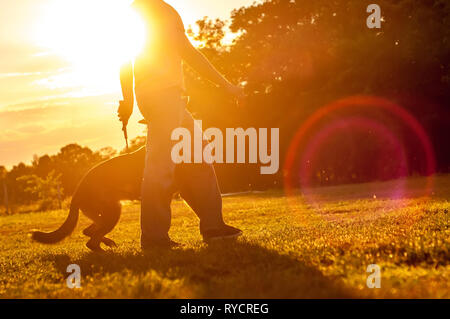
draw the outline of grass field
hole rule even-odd
[[[5,298],[258,298],[346,298],[350,297],[387,298],[450,298],[450,237],[449,220],[450,176],[439,176],[434,179],[434,190],[430,199],[423,196],[424,179],[416,178],[407,180],[407,192],[402,200],[391,200],[385,196],[399,183],[390,182],[322,188],[314,191],[316,201],[300,196],[287,200],[281,191],[230,196],[224,198],[224,215],[227,222],[244,230],[245,235],[236,242],[222,242],[209,246],[202,243],[195,215],[179,200],[173,202],[173,226],[170,234],[174,240],[184,243],[184,247],[170,251],[154,251],[143,254],[139,248],[139,205],[135,203],[126,204],[120,224],[109,236],[118,243],[119,247],[104,254],[91,253],[84,246],[86,239],[79,231],[89,223],[83,216],[75,233],[59,245],[45,246],[31,242],[28,234],[31,229],[53,230],[60,225],[67,215],[67,211],[54,211],[0,217],[0,297]],[[66,269],[69,264],[81,265],[82,289],[69,289],[66,285]],[[369,289],[366,285],[366,269],[371,263],[381,266],[381,289]]]

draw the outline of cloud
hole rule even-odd
[[[51,99],[47,101],[21,104],[10,106],[4,111],[0,111],[0,164],[10,167],[21,162],[30,163],[34,154],[40,155],[57,153],[61,147],[70,143],[76,143],[87,146],[95,150],[107,146],[111,146],[117,149],[122,149],[124,144],[121,125],[116,116],[116,108],[112,105],[118,99],[113,95],[103,95],[105,96],[74,98],[67,98]],[[142,117],[136,111],[129,125],[129,134],[130,138],[143,134],[144,126],[136,124]]]
[[[1,54],[0,65],[0,73],[4,74],[7,73],[25,73],[48,72],[54,72],[69,66],[69,62],[57,55],[48,52],[34,45],[26,43],[19,44],[7,42],[0,42],[0,50]]]
[[[5,105],[19,104],[39,100],[48,96],[52,96],[65,93],[71,88],[61,88],[55,89],[39,86],[36,81],[63,73],[69,68],[69,64],[56,56],[52,55],[36,55],[40,51],[34,47],[26,45],[9,45],[4,43],[0,43],[0,50],[1,54],[0,65],[0,110],[4,110]]]

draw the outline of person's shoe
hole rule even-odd
[[[239,229],[231,226],[225,225],[223,227],[216,229],[211,230],[204,233],[203,234],[203,238],[206,243],[217,240],[237,238],[243,234],[242,230]]]
[[[159,241],[150,241],[142,243],[141,244],[141,249],[145,251],[145,250],[160,249],[170,249],[182,247],[182,244],[180,244],[172,240],[161,240]]]

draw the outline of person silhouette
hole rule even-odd
[[[170,206],[173,195],[177,190],[200,219],[200,231],[205,243],[216,239],[242,236],[241,230],[224,223],[222,213],[222,199],[213,165],[206,163],[189,163],[175,164],[171,157],[171,151],[174,144],[170,137],[174,129],[184,127],[193,132],[196,125],[192,116],[186,109],[186,100],[183,95],[185,90],[182,63],[186,62],[202,76],[225,89],[236,98],[243,98],[243,89],[231,83],[217,71],[202,53],[195,49],[185,34],[185,29],[181,18],[175,9],[161,0],[135,0],[132,6],[145,22],[147,37],[144,47],[134,60],[122,65],[120,76],[123,98],[118,111],[119,118],[126,124],[133,111],[135,94],[138,108],[148,123],[146,161],[141,192],[141,246],[143,250],[155,247],[173,247],[178,245],[168,235],[171,223],[171,210]]]

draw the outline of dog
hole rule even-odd
[[[84,230],[83,234],[91,238],[86,245],[90,250],[95,251],[102,252],[101,243],[109,247],[117,247],[116,243],[105,236],[116,226],[120,218],[121,212],[120,200],[140,200],[141,186],[145,162],[146,148],[143,147],[135,152],[113,158],[102,163],[94,167],[86,174],[77,187],[71,201],[69,215],[63,224],[55,231],[48,233],[36,231],[32,233],[32,239],[37,242],[45,244],[54,244],[60,242],[71,234],[74,230],[78,222],[80,209],[94,223]]]

